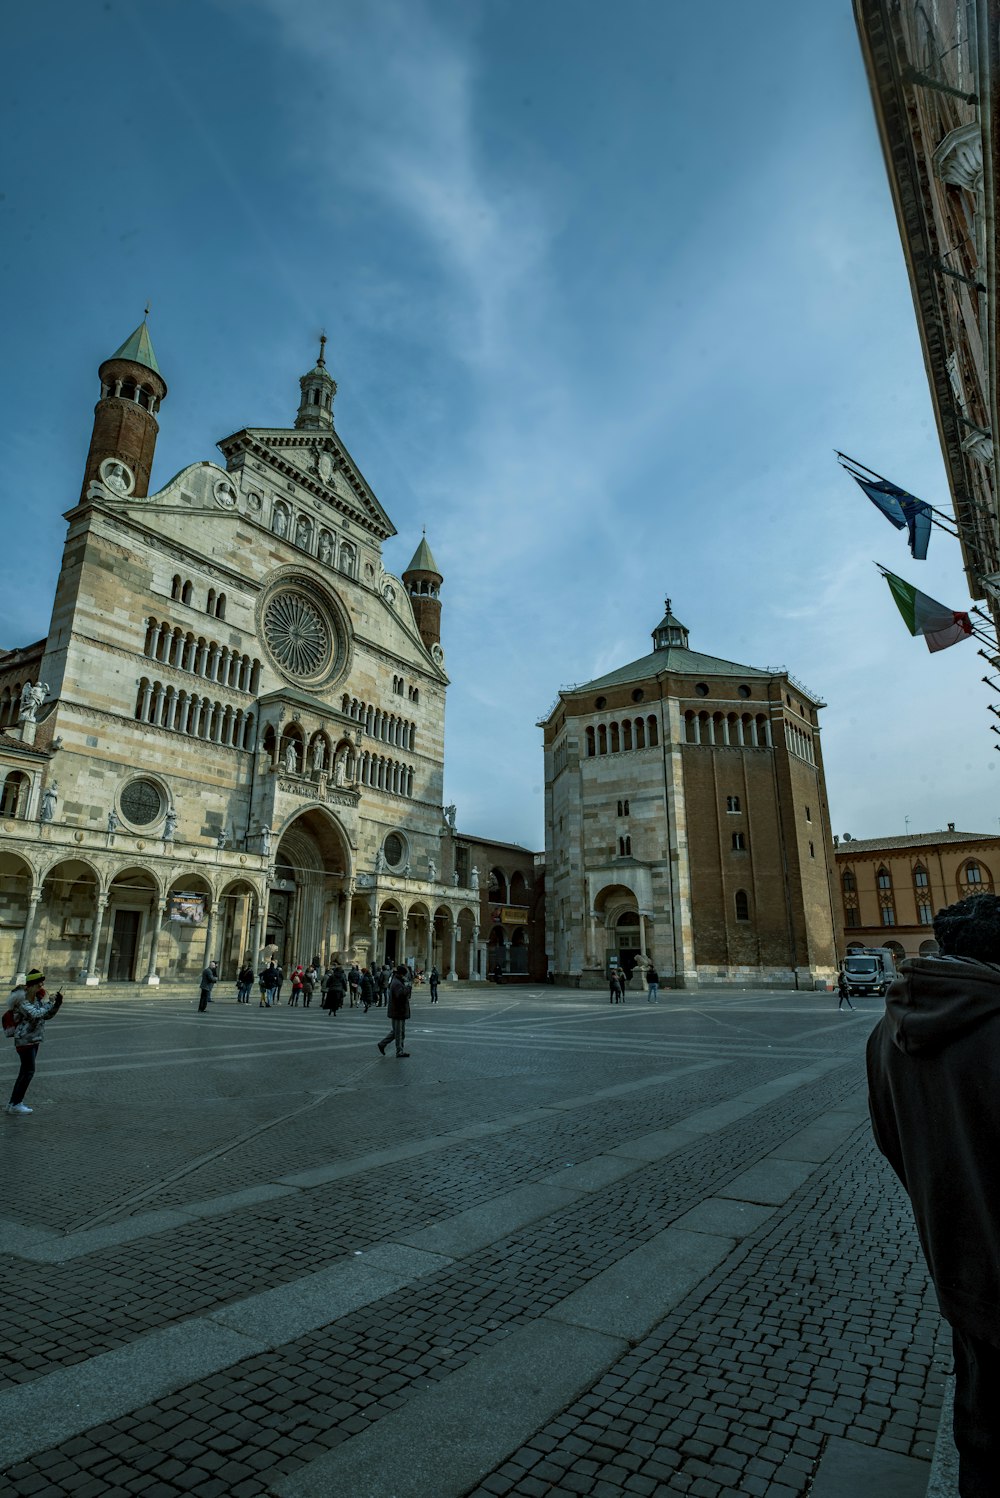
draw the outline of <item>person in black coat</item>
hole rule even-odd
[[[867,1049],[870,1112],[875,1140],[909,1195],[920,1242],[943,1316],[951,1324],[955,1365],[954,1436],[959,1455],[959,1492],[963,1498],[990,1498],[1000,1491],[1000,1272],[1000,972],[1000,897],[982,892],[938,912],[933,924],[940,955],[905,959],[886,997],[886,1013],[870,1036]]]
[[[395,1042],[397,1058],[404,1059],[409,1057],[409,1053],[404,1049],[405,1041],[405,1022],[410,1016],[410,1007],[409,1000],[412,987],[408,968],[402,965],[396,968],[394,977],[389,985],[387,1011],[392,1027],[389,1033],[377,1046],[383,1057],[390,1042]]]
[[[327,1010],[328,1015],[336,1014],[343,1006],[347,991],[347,977],[343,969],[339,964],[335,964],[327,976],[324,989],[323,1008]]]

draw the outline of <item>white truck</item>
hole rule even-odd
[[[888,948],[853,949],[844,959],[843,967],[850,995],[874,993],[884,997],[889,985],[896,976],[896,969],[893,954]]]

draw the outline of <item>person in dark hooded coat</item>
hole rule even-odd
[[[1000,1491],[1000,1188],[1000,897],[982,892],[940,911],[933,922],[940,955],[905,959],[886,996],[886,1012],[869,1039],[867,1050],[870,1112],[875,1140],[909,1195],[921,1245],[942,1313],[952,1327],[956,1379],[954,1433],[959,1456],[961,1498],[994,1498]]]

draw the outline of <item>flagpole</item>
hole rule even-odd
[[[848,463],[894,488],[899,488],[892,481],[861,463],[838,450],[833,450],[843,466]],[[921,499],[920,503],[927,505],[933,516],[941,516],[957,526],[957,522],[952,516],[927,502]],[[949,526],[942,524],[941,520],[932,519],[931,523],[942,529],[953,538],[958,539],[960,535],[958,530],[951,530]],[[857,478],[861,478],[863,474],[853,475]],[[847,468],[844,470],[851,473],[851,469]]]

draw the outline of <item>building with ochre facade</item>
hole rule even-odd
[[[80,498],[68,512],[63,558],[47,637],[0,656],[0,968],[15,974],[37,956],[60,979],[156,982],[197,972],[207,957],[218,956],[224,976],[271,948],[284,963],[345,956],[411,961],[456,976],[481,975],[478,892],[460,886],[453,865],[454,827],[442,810],[446,676],[440,636],[442,578],[425,537],[401,577],[385,571],[381,548],[396,530],[334,427],[335,384],[323,356],[301,380],[298,413],[289,429],[241,429],[220,442],[224,463],[194,461],[158,490],[150,489],[159,419],[167,389],[144,322],[99,369],[100,391]]]
[[[736,983],[807,987],[826,984],[836,971],[832,849],[819,731],[820,701],[782,670],[763,670],[690,650],[688,631],[672,612],[668,599],[665,616],[653,632],[653,652],[586,684],[563,690],[543,721],[545,763],[545,907],[550,961],[556,977],[589,986],[603,985],[611,965],[633,972],[653,962],[664,986]]]

